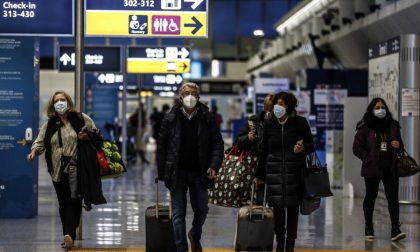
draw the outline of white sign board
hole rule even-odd
[[[419,107],[420,103],[419,100],[419,96],[420,90],[418,89],[402,89],[401,96],[401,115],[404,116],[420,116]]]

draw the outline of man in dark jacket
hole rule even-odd
[[[199,102],[199,87],[193,83],[185,83],[180,90],[180,103],[174,106],[169,113],[165,115],[159,135],[157,147],[158,171],[159,180],[164,180],[166,187],[170,190],[173,210],[172,216],[177,252],[188,252],[185,221],[187,200],[187,190],[189,190],[191,204],[194,214],[192,229],[187,233],[193,252],[201,252],[202,248],[200,242],[202,230],[208,211],[208,188],[212,187],[214,179],[223,159],[224,144],[220,131],[217,127],[213,116],[209,111],[208,107]]]

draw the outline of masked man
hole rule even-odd
[[[172,216],[177,252],[187,252],[188,248],[185,219],[186,215],[187,191],[189,191],[191,205],[194,213],[192,227],[188,234],[191,245],[192,252],[202,252],[201,241],[202,228],[208,212],[208,194],[207,189],[212,187],[214,179],[223,159],[224,144],[220,131],[217,126],[213,115],[207,106],[199,102],[199,87],[194,83],[185,83],[180,89],[180,103],[172,107],[170,112],[165,115],[159,134],[157,147],[158,171],[159,180],[164,180],[166,186],[171,192],[172,207],[173,211]]]

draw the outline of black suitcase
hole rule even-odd
[[[172,223],[171,210],[170,205],[159,205],[158,190],[158,180],[156,179],[155,181],[157,189],[156,190],[156,205],[148,207],[146,210],[145,218],[146,238],[146,252],[176,252],[176,248]]]
[[[238,215],[235,239],[235,251],[272,251],[273,247],[274,233],[274,225],[273,212],[271,208],[266,208],[265,204],[266,192],[267,188],[264,189],[264,200],[262,206],[253,206],[254,184],[252,186],[251,201],[251,205],[240,208]]]

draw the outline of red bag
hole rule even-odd
[[[97,157],[100,168],[100,174],[101,176],[105,176],[110,174],[110,167],[108,162],[105,156],[105,153],[101,150],[97,150]]]

